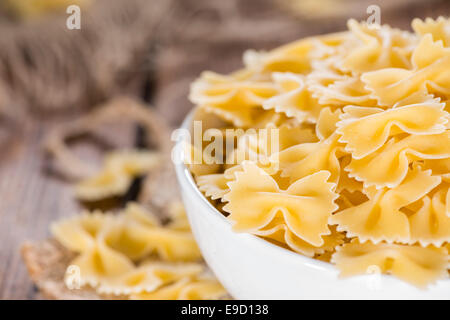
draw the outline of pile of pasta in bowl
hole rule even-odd
[[[303,255],[335,264],[344,276],[363,274],[375,269],[421,287],[449,277],[450,223],[450,19],[437,18],[412,21],[413,32],[349,20],[346,32],[303,39],[267,52],[248,51],[244,55],[244,68],[227,76],[205,71],[192,85],[190,99],[196,106],[196,114],[210,115],[203,120],[204,127],[217,129],[225,136],[237,129],[242,129],[231,152],[223,152],[224,163],[206,162],[208,144],[202,143],[203,163],[189,166],[199,188],[228,219],[236,232],[250,233]],[[278,148],[260,148],[260,140]],[[258,135],[261,129],[273,131],[277,134]]]

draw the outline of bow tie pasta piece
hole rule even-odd
[[[221,167],[217,160],[222,161],[222,156],[216,157],[215,153],[214,156],[206,152],[203,146],[199,146],[186,143],[184,146],[184,157],[183,161],[188,165],[191,172],[194,176],[198,176],[215,173],[219,172]]]
[[[431,35],[427,34],[421,40],[419,44],[414,51],[412,58],[414,69],[410,70],[397,68],[388,68],[366,73],[362,75],[362,79],[368,88],[377,99],[380,105],[385,106],[391,106],[413,94],[419,92],[427,92],[429,84],[434,88],[449,88],[450,84],[450,48],[444,48],[441,42],[433,42]]]
[[[450,154],[450,132],[448,130],[440,134],[428,135],[412,135],[398,141],[394,139],[389,140],[384,146],[366,157],[359,159],[353,159],[345,169],[349,174],[349,176],[363,182],[366,187],[375,186],[379,188],[385,187],[394,188],[402,182],[408,171],[409,165],[413,160],[432,159],[440,159],[449,158]]]
[[[244,55],[244,63],[247,68],[258,73],[288,72],[300,74],[304,74],[311,71],[311,65],[313,57],[321,57],[325,46],[329,51],[343,43],[347,38],[347,34],[342,32],[311,38],[306,38],[280,47],[268,52],[259,52],[252,50],[248,50]]]
[[[226,165],[235,165],[247,160],[255,162],[267,168],[277,164],[276,157],[279,151],[298,144],[317,141],[317,138],[312,128],[297,126],[294,127],[286,124],[277,127],[269,124],[266,128],[257,130],[249,130],[237,139],[237,147],[228,155]]]
[[[255,112],[258,112],[264,101],[278,93],[274,84],[269,81],[263,80],[254,80],[251,72],[245,70],[227,76],[223,76],[212,72],[204,72],[199,79],[191,85],[190,99],[192,102],[226,120],[231,122],[238,127],[248,127],[252,125],[254,120]]]
[[[103,238],[99,236],[96,240],[94,245],[87,250],[83,252],[70,263],[70,265],[75,265],[80,269],[81,285],[88,285],[95,287],[106,278],[119,276],[132,271],[134,267],[133,262],[123,254],[113,249],[106,245]]]
[[[444,48],[442,41],[433,41],[432,36],[428,34],[423,37],[418,45],[414,51],[411,59],[415,70],[420,70],[432,66],[436,63],[442,60],[448,60],[450,53],[450,48]],[[435,68],[431,68],[433,72],[427,74],[436,76],[436,79],[448,79],[448,75],[444,72],[441,73],[444,73],[440,76]],[[438,80],[436,83],[437,84],[441,83]],[[421,79],[424,80],[431,80],[429,79]]]
[[[200,190],[206,194],[213,200],[221,198],[229,191],[228,183],[235,180],[235,174],[238,172],[243,171],[243,167],[241,163],[230,167],[221,174],[216,174],[200,176],[196,179],[198,185]],[[266,172],[269,174],[273,173],[270,167]]]
[[[149,227],[151,228],[146,227],[135,221],[130,221],[126,220],[121,223],[117,223],[108,229],[104,236],[104,240],[107,245],[114,250],[123,254],[134,261],[138,261],[157,249],[154,248],[162,245],[159,243],[151,242],[146,240],[146,233],[160,228]]]
[[[361,159],[382,147],[391,136],[400,132],[423,135],[426,134],[436,134],[444,132],[448,121],[447,114],[443,109],[444,105],[436,102],[413,105],[390,109],[385,111],[374,107],[374,114],[369,115],[359,118],[353,118],[346,113],[358,113],[353,109],[368,109],[366,108],[349,106],[344,108],[344,113],[345,120],[339,121],[337,132],[342,136],[338,141],[346,144],[345,149],[348,152],[356,159]]]
[[[370,240],[375,243],[379,243],[380,241],[409,243],[411,237],[408,216],[400,210],[423,197],[438,185],[441,181],[440,177],[432,176],[430,170],[424,172],[419,166],[410,171],[402,183],[398,187],[391,189],[383,189],[376,192],[368,201],[356,206],[351,207],[335,214],[330,218],[329,223],[334,225],[338,225],[337,230],[343,232],[347,232],[347,236],[352,237],[357,237],[363,241]]]
[[[355,241],[337,248],[337,252],[332,257],[332,261],[341,272],[341,276],[345,277],[354,275],[371,274],[375,272],[391,274],[403,280],[419,287],[424,287],[441,279],[447,277],[447,269],[449,260],[447,250],[442,248],[411,246],[388,244],[381,243],[376,245],[370,242],[362,243]]]
[[[123,254],[134,261],[138,261],[155,251],[159,252],[158,247],[164,245],[163,243],[147,241],[147,234],[153,230],[165,230],[158,218],[142,206],[136,203],[129,203],[123,211],[114,217],[114,221],[102,235],[105,243],[111,248]]]
[[[439,247],[446,242],[450,242],[450,226],[449,205],[448,198],[449,192],[448,188],[442,188],[431,197],[423,197],[423,206],[415,213],[409,217],[411,232],[411,243],[419,242],[422,246],[426,246],[432,244]]]
[[[231,214],[227,218],[232,221],[234,230],[241,232],[253,232],[261,229],[268,225],[278,213],[282,214],[286,224],[293,233],[304,241],[316,246],[320,246],[324,243],[322,236],[329,234],[328,219],[332,212],[338,208],[333,201],[338,197],[332,190],[333,184],[327,182],[330,174],[325,171],[321,171],[297,181],[285,190],[281,190],[274,179],[254,163],[246,162],[243,166],[244,172],[236,172],[236,180],[229,183],[230,192],[225,195],[223,199],[227,204],[223,209]]]
[[[188,230],[179,230],[163,227],[149,227],[133,221],[127,221],[113,229],[104,237],[109,246],[122,253],[134,260],[139,260],[152,253],[156,253],[163,261],[196,261],[201,258],[200,252],[192,235]]]
[[[338,204],[339,208],[337,212],[339,212],[352,207],[357,206],[369,200],[368,196],[361,191],[360,190],[350,191],[344,189],[340,191],[339,197],[336,201],[336,204]]]
[[[431,18],[427,18],[423,21],[417,18],[412,21],[412,27],[415,32],[420,35],[423,36],[427,34],[431,34],[434,41],[442,41],[445,47],[450,47],[450,20],[445,18],[441,16],[435,20]]]
[[[197,275],[204,271],[204,266],[200,264],[187,263],[183,264],[171,264],[156,262],[148,262],[130,271],[115,277],[111,277],[103,279],[98,286],[97,291],[101,294],[125,295],[145,293],[154,291],[163,286],[178,281],[187,277],[192,277]]]
[[[263,104],[263,108],[267,110],[274,110],[279,113],[283,113],[290,117],[294,117],[301,122],[306,121],[315,123],[316,122],[322,107],[315,98],[312,97],[312,93],[308,89],[305,82],[305,78],[300,75],[289,73],[275,73],[273,76],[274,81],[280,88],[281,94],[275,96],[267,100]]]
[[[169,204],[168,211],[170,222],[165,227],[169,228],[173,230],[184,231],[189,231],[191,230],[188,218],[187,217],[186,212],[182,203],[182,202],[178,201],[174,201]]]
[[[424,168],[432,170],[433,174],[441,176],[445,181],[450,182],[450,158],[445,158],[447,159],[427,159],[423,161],[424,165]]]
[[[279,151],[279,146],[280,138],[279,131],[275,126],[269,125],[265,128],[256,130],[254,129],[250,129],[242,135],[237,138],[237,146],[227,158],[227,164],[239,164],[246,160],[264,163],[264,164],[268,165],[269,161],[268,157],[273,153]]]
[[[348,27],[352,35],[358,39],[359,45],[353,46],[351,50],[344,58],[342,62],[342,66],[345,70],[349,70],[355,73],[361,73],[390,67],[401,68],[410,68],[410,63],[409,59],[413,48],[415,44],[415,37],[408,33],[396,29],[392,29],[387,26],[382,26],[378,28],[371,28],[368,24],[359,23],[354,20],[348,20]]]
[[[321,140],[324,140],[330,137],[336,130],[336,125],[339,121],[342,111],[338,109],[334,111],[330,110],[332,109],[328,107],[322,109],[319,115],[316,125],[316,129],[315,129],[317,137]],[[309,141],[304,141],[307,142]]]
[[[212,174],[210,175],[206,175],[200,176],[196,179],[199,190],[203,192],[206,196],[211,198],[213,200],[221,199],[229,190],[227,183],[231,180],[226,178],[224,174]]]
[[[281,47],[273,50],[270,52],[259,52],[252,50],[248,50],[244,55],[244,63],[248,69],[261,73],[283,72],[306,73],[310,71],[310,59],[309,55],[314,47],[312,43],[309,39],[304,39]]]
[[[210,277],[191,277],[182,279],[174,283],[151,292],[131,295],[130,299],[135,300],[211,300],[220,299],[226,297],[227,293],[220,283],[216,280]]]
[[[342,233],[336,231],[334,227],[331,227],[331,234],[323,236],[324,243],[320,246],[315,246],[303,240],[294,234],[284,222],[283,217],[275,217],[272,222],[261,230],[252,233],[269,240],[275,241],[275,243],[280,244],[294,251],[309,257],[312,257],[318,254],[323,254],[327,252],[333,252],[336,247],[344,243],[345,235]]]
[[[222,199],[226,193],[230,191],[228,183],[235,180],[235,173],[238,172],[243,171],[243,166],[240,164],[231,167],[222,174],[217,174],[205,175],[197,177],[196,181],[200,191],[202,191],[205,195],[213,200]],[[260,164],[257,165],[267,173],[267,174],[271,175],[280,186],[289,186],[287,179],[279,176],[279,172],[276,171],[274,166],[263,166]]]
[[[151,212],[138,203],[133,202],[129,202],[126,206],[122,213],[126,221],[133,221],[143,226],[150,227],[161,227],[161,223],[157,217]]]
[[[306,78],[308,89],[312,92],[312,96],[323,106],[340,106],[352,104],[364,106],[371,106],[376,104],[376,100],[365,87],[365,83],[362,82],[359,77],[354,77],[342,74],[335,71],[325,69],[325,70],[320,69],[307,75]]]
[[[114,152],[107,155],[104,164],[103,169],[96,175],[80,182],[75,187],[75,192],[78,199],[88,201],[97,201],[109,197],[122,195],[127,191],[131,184],[133,178],[146,173],[160,164],[160,156],[154,152],[142,151],[126,151],[122,152]]]
[[[271,126],[275,127],[279,127],[283,125],[287,125],[291,127],[296,127],[301,124],[294,118],[288,118],[284,113],[278,113],[273,110],[269,110],[267,111],[263,109],[260,110],[258,109],[253,118],[253,124],[251,128],[256,129],[263,129]]]
[[[317,142],[318,138],[315,133],[315,132],[312,128],[305,126],[297,125],[299,126],[292,126],[285,124],[276,128],[279,132],[278,141],[279,147],[273,149],[277,149],[280,151],[284,150],[292,146],[304,143]],[[323,128],[327,125],[323,124]]]
[[[411,95],[401,100],[394,105],[393,108],[396,108],[410,105],[421,104],[426,103],[433,104],[441,102],[445,104],[445,101],[440,101],[443,100],[439,97],[435,97],[433,94],[423,91],[417,91]],[[444,111],[446,107],[444,105]]]
[[[291,182],[293,182],[321,170],[325,170],[331,173],[330,181],[337,184],[340,174],[340,166],[337,154],[341,146],[338,142],[338,136],[334,134],[328,138],[329,139],[314,143],[306,143],[297,145],[286,149],[277,154],[275,158],[278,158],[279,164],[283,177],[289,177]]]
[[[55,238],[68,249],[75,252],[83,252],[95,245],[95,240],[99,233],[110,226],[113,222],[112,218],[98,211],[91,213],[84,212],[79,216],[67,219],[56,223],[52,223],[50,229]]]
[[[342,194],[342,192],[347,191],[351,193],[357,192],[361,192],[363,189],[363,183],[353,178],[349,177],[348,173],[345,171],[345,167],[350,163],[352,159],[352,155],[346,155],[339,159],[340,165],[338,183],[336,189],[336,191]]]
[[[166,228],[155,228],[146,230],[140,229],[137,236],[144,241],[153,245],[154,249],[162,260],[167,261],[197,261],[201,258],[201,254],[193,236],[189,231],[183,231],[173,230]]]

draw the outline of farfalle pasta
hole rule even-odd
[[[333,255],[332,262],[336,264],[341,271],[341,276],[346,276],[370,273],[385,273],[392,274],[399,278],[421,287],[434,282],[441,278],[448,276],[447,268],[449,264],[448,253],[445,248],[424,247],[416,246],[409,246],[393,244],[381,244],[375,245],[369,242],[361,243],[354,241],[338,248],[336,253]]]
[[[78,199],[85,201],[95,201],[110,197],[124,195],[129,188],[132,182],[133,178],[146,173],[159,165],[160,156],[154,152],[144,151],[122,151],[110,153],[106,156],[103,167],[95,176],[79,181],[75,187],[75,192]]]
[[[217,280],[210,276],[206,275],[207,276],[184,278],[172,284],[162,287],[151,292],[142,292],[138,294],[134,294],[129,297],[133,300],[212,300],[224,298],[226,294],[224,289]]]
[[[392,105],[400,101],[417,92],[430,93],[439,93],[441,87],[444,94],[448,92],[450,77],[450,49],[443,47],[442,41],[434,42],[431,34],[425,34],[415,49],[411,58],[413,66],[412,69],[402,68],[387,68],[365,73],[361,77],[362,80],[377,99],[380,105],[385,106]]]
[[[285,114],[286,116],[295,118],[299,121],[303,121],[316,122],[321,110],[321,107],[316,99],[312,95],[312,94],[308,89],[306,85],[306,79],[300,75],[289,73],[273,73],[273,82],[278,86],[281,93],[267,100],[263,104],[263,108],[267,110],[273,110],[277,112]]]
[[[222,209],[230,213],[229,219],[232,221],[234,230],[251,232],[260,230],[272,222],[278,213],[283,221],[296,236],[313,245],[320,246],[324,243],[322,236],[331,233],[328,227],[328,218],[337,206],[332,202],[336,196],[332,191],[333,183],[327,183],[329,172],[322,171],[296,181],[285,190],[280,189],[275,179],[253,163],[244,163],[242,172],[235,172],[235,181],[228,183],[230,190],[223,198],[228,204]]]
[[[437,19],[413,20],[414,33],[350,20],[346,32],[303,39],[267,52],[250,51],[244,54],[244,69],[230,75],[204,74],[192,87],[191,100],[196,106],[196,113],[212,114],[219,120],[205,121],[206,128],[246,130],[255,129],[278,130],[278,134],[268,142],[278,148],[261,148],[262,140],[257,131],[240,135],[230,153],[225,154],[226,164],[205,166],[201,171],[193,170],[199,189],[228,219],[236,232],[250,233],[297,253],[335,264],[344,276],[371,273],[376,269],[421,287],[442,279],[448,279],[450,238],[450,50],[449,19],[441,17]]]
[[[51,230],[56,239],[64,246],[77,254],[69,265],[79,269],[80,285],[93,287],[99,294],[125,296],[131,299],[160,299],[217,298],[224,297],[226,293],[222,286],[213,278],[208,276],[206,266],[202,263],[200,252],[190,231],[182,205],[174,202],[170,208],[171,215],[169,223],[163,225],[159,219],[137,203],[129,203],[124,210],[116,215],[105,214],[99,211],[91,213],[86,212],[82,214],[53,224]],[[172,292],[176,286],[177,290],[167,297],[167,292]]]
[[[344,113],[341,117],[342,121],[339,122],[337,131],[341,136],[339,141],[346,144],[346,150],[356,159],[361,159],[382,147],[390,137],[404,132],[405,133],[420,135],[436,134],[445,132],[447,120],[443,104],[434,102],[405,106],[384,111],[383,109],[362,107],[353,107],[349,106],[344,108]]]
[[[250,126],[254,123],[254,119],[258,114],[258,109],[266,99],[273,96],[278,92],[276,87],[272,82],[255,78],[254,74],[250,71],[245,70],[229,76],[224,76],[209,72],[205,72],[199,80],[192,84],[190,99],[207,110],[225,118],[226,119],[233,122],[236,126]]]
[[[376,244],[382,241],[405,243],[411,242],[411,233],[407,213],[400,210],[421,199],[433,189],[440,184],[441,180],[439,177],[433,176],[430,170],[424,172],[419,166],[409,171],[408,175],[400,185],[394,188],[387,188],[373,191],[368,200],[357,206],[354,206],[336,213],[330,218],[329,223],[338,225],[338,231],[346,231],[348,236],[355,237],[363,241],[370,240]]]

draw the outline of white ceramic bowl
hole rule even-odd
[[[229,222],[204,196],[198,189],[192,176],[184,164],[176,164],[176,171],[181,190],[183,200],[194,235],[206,261],[217,277],[232,296],[237,299],[450,299],[450,280],[442,280],[424,290],[415,287],[391,276],[379,275],[366,275],[340,279],[337,269],[331,264],[303,256],[277,246],[250,234],[234,233]],[[189,129],[191,117],[187,117],[183,125],[184,129]],[[181,148],[175,148],[175,153],[181,152]]]

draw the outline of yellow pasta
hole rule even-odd
[[[367,89],[365,83],[359,78],[339,73],[333,70],[324,69],[324,70],[319,69],[306,76],[307,79],[308,89],[312,92],[312,96],[317,99],[320,104],[326,106],[332,106],[337,107],[345,105],[352,104],[363,106],[372,106],[376,104],[376,100]]]
[[[228,163],[220,167],[209,165],[200,173],[192,170],[199,188],[227,217],[235,231],[251,233],[272,243],[306,256],[333,263],[346,275],[366,273],[368,267],[376,267],[383,273],[388,273],[421,287],[442,278],[448,278],[450,226],[450,18],[437,18],[412,21],[413,32],[349,21],[348,31],[339,33],[303,39],[267,52],[247,51],[244,55],[244,69],[226,76],[206,73],[193,85],[191,96],[197,111],[217,115],[224,123],[205,121],[208,128],[246,130],[263,128],[278,131],[278,135],[268,140],[258,135],[257,131],[240,136],[230,153],[225,154]],[[214,97],[198,89],[199,83],[205,88],[224,88]],[[249,94],[259,86],[274,89],[268,94]],[[220,101],[220,105],[210,107],[204,101]],[[278,145],[277,151],[262,147],[263,142],[270,146]]]
[[[239,164],[246,160],[254,161],[269,169],[271,165],[271,157],[278,157],[278,152],[286,149],[292,146],[308,142],[314,142],[318,140],[312,128],[297,126],[292,127],[290,124],[283,124],[277,127],[272,124],[269,124],[262,130],[248,132],[239,137],[237,141],[237,147],[228,155],[227,160],[226,169],[230,168],[234,165]],[[277,134],[272,134],[274,132]]]
[[[382,26],[378,28],[372,28],[366,24],[360,23],[354,20],[349,20],[348,25],[349,29],[353,35],[358,39],[360,44],[355,45],[348,54],[343,59],[342,64],[343,68],[351,71],[361,73],[386,68],[409,68],[411,63],[409,59],[414,44],[416,39],[408,33],[396,29],[392,29],[387,26]]]
[[[326,170],[331,174],[330,181],[337,183],[340,175],[340,167],[338,157],[338,151],[341,146],[338,141],[338,137],[335,133],[324,141],[313,143],[306,143],[297,145],[286,149],[280,152],[277,156],[279,159],[282,176],[289,177],[292,182],[321,170]]]
[[[229,203],[222,209],[230,213],[229,218],[233,223],[234,230],[241,232],[245,231],[249,232],[259,230],[269,224],[277,214],[281,215],[294,234],[303,240],[315,246],[321,246],[324,242],[321,236],[329,234],[328,219],[337,206],[333,202],[336,197],[332,190],[332,184],[326,182],[329,177],[330,173],[325,171],[321,171],[305,178],[296,181],[285,190],[281,190],[276,181],[263,170],[252,163],[248,162],[243,164],[244,172],[236,172],[236,180],[229,183],[230,191],[222,198]]]
[[[52,232],[56,239],[67,248],[79,254],[69,265],[79,267],[81,284],[92,286],[101,294],[128,295],[152,292],[187,278],[197,277],[205,273],[205,266],[200,262],[201,256],[193,237],[189,230],[189,226],[183,209],[180,203],[173,203],[170,209],[171,220],[167,225],[163,225],[156,217],[143,207],[135,203],[129,203],[123,211],[116,215],[104,214],[100,212],[87,213],[55,223],[51,227]],[[213,278],[215,285],[220,286]]]
[[[186,264],[172,264],[150,261],[144,263],[128,272],[122,273],[115,277],[110,277],[102,280],[97,289],[98,292],[104,294],[114,294],[118,295],[123,294],[128,295],[133,294],[148,293],[159,289],[165,285],[169,285],[184,278],[195,276],[202,273],[204,270],[204,265],[192,263]]]
[[[194,103],[201,105],[207,110],[217,114],[232,122],[237,126],[251,126],[253,123],[253,119],[266,99],[276,94],[277,90],[274,84],[269,81],[257,80],[252,79],[252,72],[241,71],[229,76],[223,76],[209,72],[205,72],[199,80],[192,85],[190,99]]]
[[[426,159],[423,161],[424,165],[424,168],[431,169],[433,173],[433,174],[441,176],[442,178],[448,182],[450,182],[450,158],[445,158],[443,159]]]
[[[424,205],[409,217],[410,230],[412,243],[418,242],[423,246],[432,244],[438,247],[446,242],[450,242],[450,234],[449,197],[449,190],[447,184],[447,188],[443,188],[437,191],[432,197],[427,196],[422,199]]]
[[[174,230],[185,231],[191,231],[190,226],[183,204],[179,201],[175,201],[171,203],[170,203],[168,208],[168,212],[170,220],[170,221],[167,225],[167,227]]]
[[[335,214],[330,219],[330,224],[338,224],[338,230],[347,232],[348,236],[354,237],[355,236],[362,241],[370,240],[377,243],[383,240],[390,242],[410,242],[410,231],[408,217],[401,209],[423,197],[441,182],[440,177],[432,176],[430,171],[422,171],[419,166],[409,172],[408,176],[400,185],[395,188],[389,189],[382,189],[370,196],[368,201],[356,206],[351,207]]]
[[[99,233],[104,230],[105,226],[109,226],[113,221],[112,217],[105,215],[99,211],[95,211],[91,213],[85,212],[76,217],[69,218],[58,223],[52,224],[50,228],[54,236],[67,248],[75,252],[82,252],[93,246]]]
[[[419,19],[414,19],[412,22],[412,27],[416,33],[422,36],[427,34],[431,34],[434,41],[442,41],[445,47],[450,47],[450,30],[449,32],[450,21],[444,17],[440,17],[435,20],[431,18],[427,18],[423,21]]]
[[[304,78],[299,75],[288,73],[275,73],[273,76],[275,84],[279,86],[282,94],[274,96],[270,99],[266,100],[263,104],[264,109],[270,110],[272,109],[289,117],[294,117],[299,121],[303,121],[316,122],[322,107],[315,98],[313,98],[312,94],[306,86]]]
[[[361,243],[356,241],[337,248],[337,252],[332,257],[332,261],[340,270],[342,276],[347,276],[373,273],[374,269],[382,273],[388,273],[413,284],[422,287],[439,279],[447,276],[447,269],[449,261],[446,249],[442,248],[409,246],[390,244],[381,244],[375,245],[369,242]]]
[[[339,122],[337,132],[342,136],[339,141],[346,144],[346,150],[352,154],[353,158],[360,159],[372,153],[382,147],[391,136],[402,132],[419,135],[445,133],[447,120],[446,113],[443,109],[444,105],[436,102],[413,105],[390,109],[386,111],[376,108],[367,108],[371,114],[360,118],[356,117],[352,117],[352,113],[358,113],[360,107],[344,107],[343,121]]]
[[[253,233],[266,239],[269,239],[283,245],[292,250],[307,256],[312,257],[318,254],[323,254],[327,252],[333,252],[337,246],[344,243],[345,236],[343,233],[337,232],[332,226],[330,229],[331,233],[322,237],[323,239],[323,244],[319,246],[315,246],[308,242],[303,240],[294,233],[289,226],[285,223],[283,218],[278,216],[273,219],[267,226]]]
[[[330,137],[336,130],[336,126],[342,114],[340,109],[333,111],[328,107],[322,109],[319,115],[316,126],[316,135],[320,140],[324,140]]]
[[[450,48],[444,48],[442,42],[434,42],[431,35],[427,34],[422,39],[414,51],[411,59],[415,69],[391,68],[381,69],[363,74],[362,79],[367,86],[377,98],[378,102],[382,105],[386,106],[393,105],[398,102],[417,92],[428,92],[428,86],[431,85],[435,88],[449,88],[450,82]]]
[[[213,200],[221,199],[229,190],[227,183],[230,181],[222,174],[212,174],[210,175],[204,175],[197,178],[197,183],[199,187],[200,191],[202,191],[205,195]]]
[[[123,195],[127,191],[131,184],[133,178],[146,173],[158,165],[160,159],[159,155],[152,152],[142,151],[127,151],[112,153],[106,156],[103,167],[100,172],[96,175],[80,182],[75,187],[75,192],[78,199],[88,201],[94,201],[109,197]]]
[[[267,53],[265,52],[258,52],[251,50],[247,51],[244,56],[244,61],[249,70],[253,70],[262,73],[282,72],[307,73],[310,69],[310,60],[308,56],[313,47],[313,43],[308,39],[295,42],[279,48]]]
[[[353,158],[349,165],[344,169],[353,177],[359,181],[363,181],[366,186],[375,186],[379,188],[385,187],[394,188],[400,184],[406,176],[410,164],[416,159],[441,159],[450,157],[450,130],[447,130],[441,134],[427,135],[411,135],[398,141],[394,138],[391,139],[377,151],[372,153],[364,158],[358,159]]]
[[[225,290],[218,281],[210,277],[195,277],[191,278],[185,278],[172,284],[148,293],[143,292],[138,294],[131,295],[131,300],[212,300],[226,297],[227,294]]]

